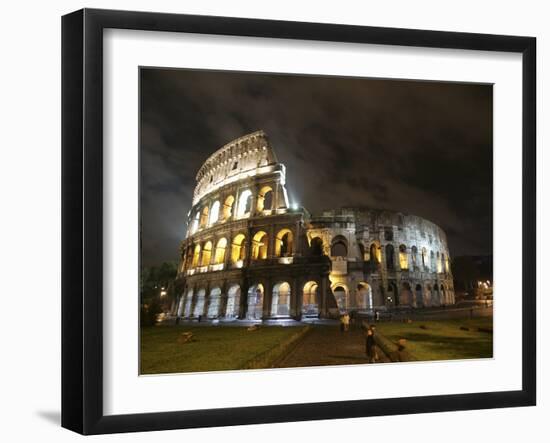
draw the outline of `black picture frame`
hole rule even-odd
[[[536,141],[536,38],[525,37],[432,31],[190,15],[84,9],[63,16],[62,21],[62,426],[82,434],[96,434],[295,421],[525,406],[536,405]],[[314,403],[275,405],[106,416],[103,412],[102,272],[103,258],[103,184],[103,96],[103,30],[108,28],[325,41],[522,53],[523,84],[522,111],[523,254],[522,269],[522,390],[513,391]]]

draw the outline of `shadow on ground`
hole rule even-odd
[[[56,411],[50,410],[52,411],[36,411],[36,415],[46,421],[59,426],[61,423],[61,413],[60,411]]]

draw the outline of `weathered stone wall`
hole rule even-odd
[[[404,214],[397,212],[360,208],[343,208],[345,209],[324,211],[321,215],[312,217],[308,226],[307,237],[310,243],[317,237],[322,243],[323,252],[331,258],[333,267],[330,277],[332,289],[342,288],[346,295],[346,306],[341,306],[342,309],[381,309],[404,307],[422,307],[454,304],[454,292],[449,253],[445,233],[436,224],[417,216]],[[365,304],[365,298],[357,294],[366,291],[372,293],[372,303]],[[344,244],[344,249],[334,250],[337,243]]]

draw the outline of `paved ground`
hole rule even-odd
[[[365,352],[365,339],[362,332],[358,327],[345,333],[341,333],[338,325],[314,325],[303,340],[280,361],[276,365],[276,367],[294,367],[317,366],[335,365],[366,364],[367,360]],[[390,361],[379,351],[381,362],[385,362]]]

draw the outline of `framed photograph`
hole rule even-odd
[[[94,434],[536,405],[535,173],[535,38],[234,18],[84,9],[62,17],[62,198],[62,426],[83,434]]]

